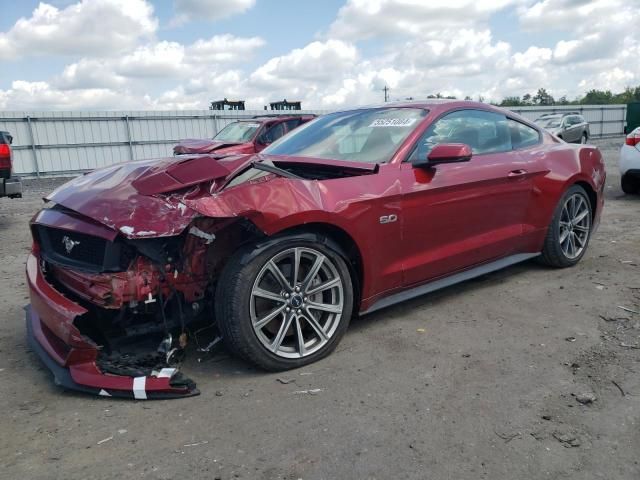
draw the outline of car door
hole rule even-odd
[[[477,264],[509,255],[522,247],[523,226],[533,183],[527,169],[527,164],[518,151],[513,151],[508,121],[504,115],[482,110],[459,110],[445,115],[433,123],[418,142],[408,161],[401,165],[402,205],[401,211],[402,223],[403,286],[410,286],[434,279]],[[474,154],[469,162],[442,164],[426,168],[414,168],[410,160],[428,155],[432,146],[439,143],[464,143],[470,145]]]
[[[565,118],[566,125],[566,129],[564,137],[565,141],[570,142],[575,142],[579,140],[581,133],[580,129],[579,120],[577,117],[572,115]]]

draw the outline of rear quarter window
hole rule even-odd
[[[508,120],[511,137],[512,147],[515,150],[525,148],[540,143],[540,135],[537,130],[524,124],[511,119]]]

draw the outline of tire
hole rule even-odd
[[[582,134],[580,141],[581,144],[586,144],[588,140],[588,136],[587,136],[586,132]]]
[[[242,248],[231,257],[221,273],[216,291],[215,305],[216,317],[225,344],[232,353],[266,370],[279,371],[300,367],[314,362],[326,356],[334,350],[347,329],[353,309],[353,284],[345,256],[337,245],[329,239],[316,234],[288,234],[270,239],[265,243]],[[296,264],[298,265],[297,282],[292,282]],[[319,262],[319,266],[316,274],[309,278],[309,274]]]
[[[633,178],[628,175],[623,175],[621,178],[621,188],[624,193],[630,195],[638,193],[639,187],[640,182]]]
[[[564,194],[557,205],[546,235],[541,258],[542,263],[552,267],[563,268],[572,266],[579,262],[586,252],[591,235],[593,214],[590,201],[584,188],[578,185],[572,185]],[[580,221],[576,221],[579,217]]]

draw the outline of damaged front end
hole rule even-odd
[[[130,164],[113,169],[106,175],[101,171],[81,177],[50,195],[48,207],[42,210],[31,220],[33,246],[26,268],[31,303],[27,308],[27,331],[31,346],[53,373],[56,383],[70,389],[101,395],[138,399],[177,398],[199,394],[195,383],[178,371],[186,345],[202,327],[210,332],[214,327],[211,301],[220,259],[246,235],[246,224],[240,219],[212,219],[200,217],[171,195],[178,190],[182,199],[199,192],[203,169],[187,161],[178,175],[167,175],[176,164],[167,163],[163,169],[154,164]],[[228,172],[215,166],[207,169],[209,181],[222,177]],[[216,235],[222,228],[225,234],[216,240]]]
[[[102,395],[140,399],[184,397],[199,394],[193,381],[183,376],[178,367],[184,356],[184,349],[196,330],[213,326],[212,291],[224,252],[247,235],[245,223],[237,220],[196,219],[181,235],[169,237],[129,239],[61,207],[57,206],[39,213],[32,222],[34,246],[27,262],[27,274],[32,302],[27,311],[28,332],[34,349],[53,372],[57,383],[67,388]],[[220,228],[225,234],[212,245]]]
[[[196,334],[204,330],[216,342],[213,298],[224,263],[242,246],[303,223],[324,220],[325,208],[345,210],[350,203],[324,195],[318,181],[374,173],[377,167],[341,162],[321,163],[317,161],[291,158],[277,162],[257,157],[239,155],[222,159],[206,156],[138,161],[112,166],[74,179],[48,196],[48,205],[31,220],[33,247],[26,264],[31,303],[27,310],[28,335],[33,348],[53,372],[57,382],[68,388],[101,395],[140,399],[181,397],[198,394],[194,383],[177,370],[188,342],[200,344]]]

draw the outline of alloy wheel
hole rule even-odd
[[[591,224],[591,219],[588,201],[584,196],[578,193],[575,193],[568,197],[563,206],[559,223],[560,232],[559,239],[560,246],[564,255],[569,259],[573,260],[581,255],[587,245]]]
[[[252,325],[258,339],[267,350],[278,356],[286,358],[303,358],[319,350],[329,342],[340,323],[344,305],[344,288],[343,281],[334,263],[329,257],[317,250],[306,247],[293,247],[278,253],[268,260],[258,274],[252,288],[250,300],[250,313]]]

